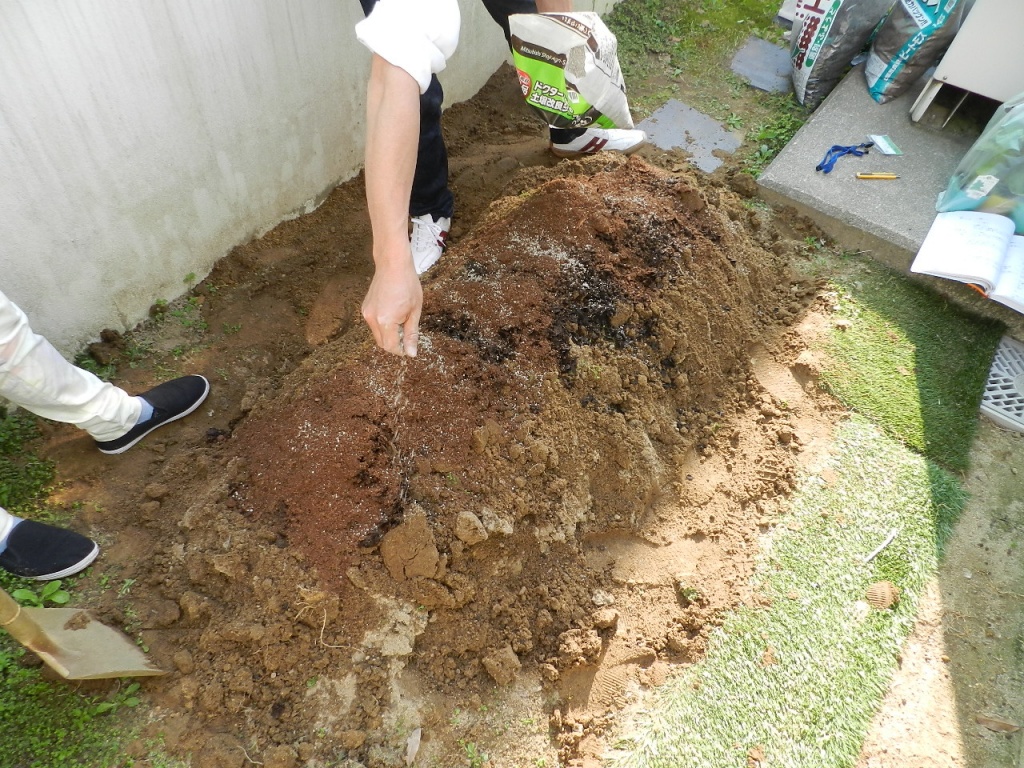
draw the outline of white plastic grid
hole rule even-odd
[[[1008,336],[1004,336],[998,345],[986,384],[980,409],[983,413],[1002,427],[1024,433],[1024,344]]]

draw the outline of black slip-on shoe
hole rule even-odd
[[[6,548],[0,554],[0,567],[17,576],[42,581],[58,579],[73,575],[89,566],[96,558],[99,552],[99,546],[86,536],[70,530],[30,520],[22,520],[15,525],[8,536]]]
[[[154,407],[152,418],[138,424],[121,437],[114,440],[102,442],[96,441],[97,449],[106,454],[119,454],[129,449],[154,430],[164,425],[184,417],[196,410],[206,398],[210,389],[209,383],[202,375],[190,375],[166,382],[140,395],[145,400]]]

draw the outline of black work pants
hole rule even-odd
[[[454,199],[448,185],[448,157],[441,130],[443,91],[437,77],[433,75],[429,88],[420,96],[420,131],[417,160],[410,203],[410,215],[414,217],[429,213],[435,216],[451,217],[454,209]],[[482,0],[486,9],[495,21],[502,27],[507,41],[510,37],[508,16],[517,13],[537,13],[535,0]],[[369,14],[377,0],[360,0],[365,15]]]

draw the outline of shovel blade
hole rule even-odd
[[[88,611],[68,608],[23,608],[22,613],[39,629],[36,639],[24,644],[64,678],[73,680],[162,675],[164,671],[156,667],[126,635],[94,619]]]

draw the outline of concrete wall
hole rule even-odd
[[[28,313],[34,328],[67,353],[77,349],[105,327],[128,329],[144,318],[155,298],[173,299],[186,290],[185,275],[203,277],[227,251],[292,215],[312,209],[334,185],[355,175],[362,163],[367,52],[354,38],[353,27],[362,12],[353,0],[0,0],[0,287]],[[462,45],[442,77],[450,103],[471,97],[508,55],[502,36],[478,0],[463,0]],[[597,0],[597,9],[607,11],[613,0]],[[577,2],[577,10],[594,8],[595,2]]]

